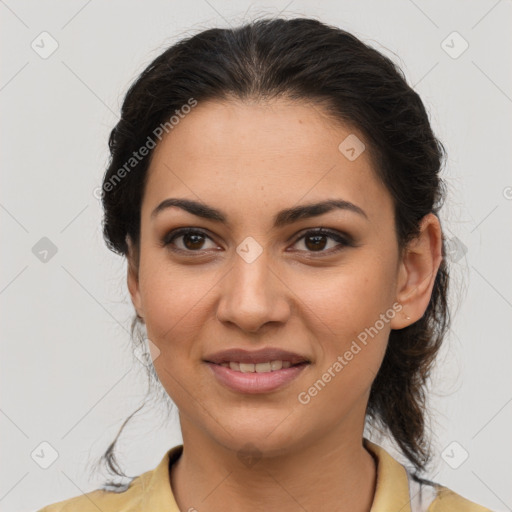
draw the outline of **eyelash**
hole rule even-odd
[[[315,251],[304,251],[306,252],[314,257],[325,254],[330,255],[338,252],[346,247],[354,247],[355,245],[352,239],[347,235],[341,235],[340,233],[323,228],[319,228],[317,229],[309,230],[304,233],[294,241],[293,245],[309,236],[325,236],[341,244],[341,248],[340,246],[334,249]],[[194,228],[181,228],[169,233],[162,239],[161,244],[162,247],[168,247],[173,251],[179,253],[186,253],[190,254],[197,253],[201,253],[201,248],[195,251],[182,249],[174,247],[172,243],[175,239],[188,234],[196,234],[208,238],[213,241],[204,231]]]

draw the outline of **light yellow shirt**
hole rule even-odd
[[[371,512],[493,512],[466,499],[445,487],[437,484],[432,485],[420,484],[414,481],[403,466],[381,447],[363,438],[364,445],[374,456],[377,462],[377,483]],[[168,451],[155,469],[146,472],[132,480],[128,488],[123,492],[106,491],[100,489],[44,507],[37,512],[180,512],[173,495],[170,484],[169,467],[181,456],[183,445],[178,445]]]

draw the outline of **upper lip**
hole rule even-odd
[[[276,348],[269,347],[263,349],[251,351],[237,348],[217,352],[209,355],[204,358],[205,361],[217,364],[228,362],[253,363],[254,364],[277,360],[290,361],[292,365],[305,362],[307,363],[311,362],[305,357],[295,353]]]

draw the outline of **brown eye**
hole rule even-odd
[[[304,238],[307,249],[314,250],[320,249],[321,250],[325,248],[327,242],[326,241],[327,238],[326,235],[310,235]]]
[[[174,246],[173,250],[185,252],[197,252],[206,248],[204,247],[206,240],[211,240],[211,238],[201,231],[195,229],[185,228],[187,229],[182,229],[169,233],[162,241],[162,246]],[[181,238],[181,246],[175,242]]]
[[[192,233],[182,235],[183,243],[187,249],[193,250],[197,249],[201,249],[204,243],[204,236],[200,234]]]
[[[311,230],[307,232],[296,241],[295,244],[303,240],[303,242],[307,252],[320,253],[325,253],[329,254],[340,250],[347,246],[354,246],[353,241],[347,236],[343,236],[339,233],[328,230],[319,229],[317,230]],[[332,244],[330,248],[324,250],[329,243],[330,240],[338,244]]]

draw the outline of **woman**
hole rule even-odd
[[[425,420],[425,384],[449,323],[447,301],[448,273],[438,212],[443,198],[443,184],[439,175],[445,151],[432,132],[423,103],[391,61],[349,33],[309,18],[260,20],[233,30],[210,29],[175,44],[151,63],[127,92],[120,119],[110,136],[111,161],[103,182],[104,232],[108,247],[128,259],[128,288],[137,314],[134,323],[145,326],[155,376],[178,408],[184,444],[170,449],[155,469],[133,479],[127,488],[103,489],[46,507],[42,511],[261,511],[488,511],[437,483],[420,478],[431,457]],[[410,462],[408,469],[363,435],[365,424],[384,428]],[[111,468],[116,466],[112,445],[105,456]]]

